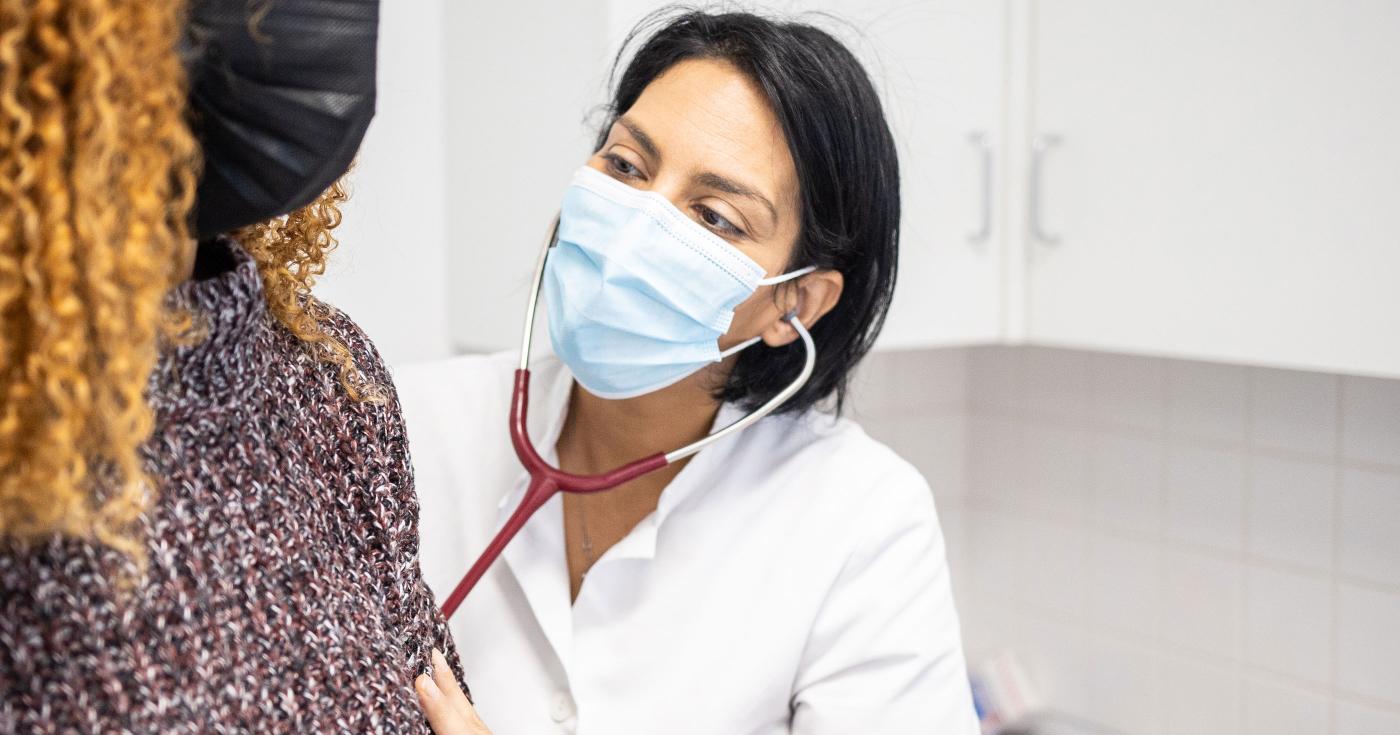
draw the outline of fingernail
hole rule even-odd
[[[442,696],[442,692],[430,676],[424,674],[418,676],[415,681],[417,689],[422,696],[429,699],[437,699]]]
[[[437,649],[433,647],[431,654],[432,662],[434,673],[445,672],[449,670],[448,664],[443,654]]]

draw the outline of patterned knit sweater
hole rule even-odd
[[[113,586],[125,558],[92,542],[58,541],[24,552],[0,544],[0,733],[428,732],[412,688],[413,677],[426,670],[432,645],[444,651],[461,677],[450,635],[419,572],[417,525],[418,509],[397,396],[377,352],[358,328],[338,311],[329,329],[347,344],[361,370],[387,394],[381,404],[356,402],[345,395],[336,367],[322,362],[269,316],[255,262],[231,242],[214,245],[230,267],[213,277],[184,283],[170,296],[173,302],[205,316],[208,339],[164,353],[152,377],[150,396],[158,427],[143,451],[159,492],[143,523],[149,550],[147,573],[132,593]]]

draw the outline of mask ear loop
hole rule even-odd
[[[781,275],[761,280],[757,283],[759,287],[778,284],[792,280],[816,271],[817,266],[809,266]],[[715,361],[719,362],[761,341],[762,336],[756,336],[723,350]],[[793,322],[796,318],[798,311],[795,307],[783,316],[784,321]]]
[[[725,350],[721,351],[719,357],[715,359],[715,362],[720,362],[729,357],[740,352],[762,340],[762,336],[756,336],[735,345]]]
[[[770,278],[761,279],[756,283],[756,287],[759,287],[779,284],[808,274],[816,271],[817,267],[812,265],[784,274]]]

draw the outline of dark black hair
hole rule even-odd
[[[777,20],[746,12],[710,12],[674,6],[651,13],[632,29],[615,58],[609,85],[614,90],[594,150],[603,148],[612,124],[629,109],[651,82],[678,62],[689,59],[720,59],[735,65],[763,91],[781,125],[796,168],[801,216],[799,234],[788,270],[813,265],[843,273],[844,289],[837,306],[810,329],[817,348],[816,369],[806,385],[782,407],[782,412],[804,411],[831,397],[839,414],[851,373],[870,348],[883,325],[896,281],[900,211],[900,187],[896,148],[875,89],[860,62],[840,41],[818,27],[791,20]],[[757,346],[741,353],[725,384],[717,388],[717,398],[753,409],[778,393],[801,372],[805,352],[800,340],[776,350]],[[620,77],[616,74],[630,48],[641,39]]]

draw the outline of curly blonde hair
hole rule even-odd
[[[384,400],[382,391],[359,371],[353,356],[343,342],[325,330],[324,325],[331,317],[330,307],[310,296],[316,278],[324,273],[328,255],[338,245],[331,231],[340,224],[341,216],[339,205],[349,197],[343,180],[336,183],[311,204],[286,216],[241,229],[233,235],[257,262],[270,312],[286,329],[315,350],[320,358],[338,366],[342,386],[354,400],[378,402]]]
[[[134,530],[153,493],[138,450],[154,429],[144,390],[163,341],[187,332],[192,320],[166,309],[165,295],[190,272],[194,248],[188,223],[198,179],[199,148],[185,121],[185,71],[175,49],[185,26],[184,0],[0,0],[0,538],[27,544],[56,536],[94,539],[140,558],[143,545]],[[348,390],[357,397],[370,394],[344,345],[321,328],[327,309],[309,297],[312,281],[322,272],[345,191],[338,183],[312,206],[235,234],[259,263],[271,313],[292,332],[339,366]]]

